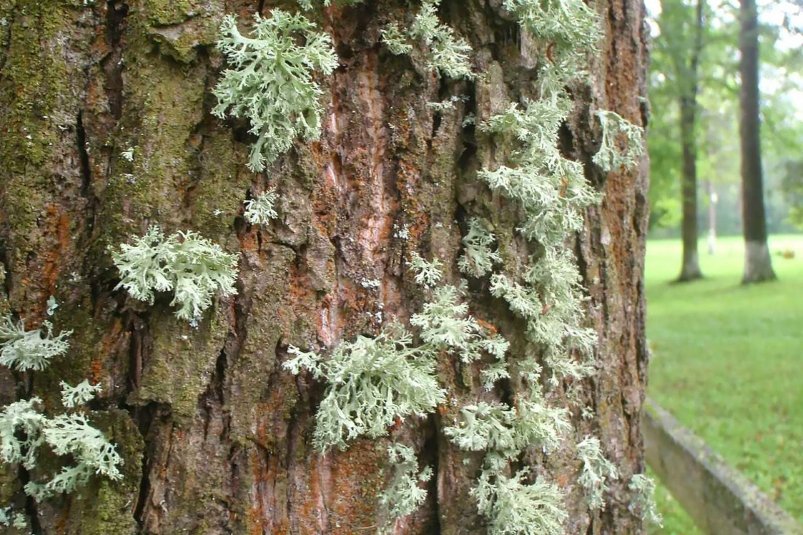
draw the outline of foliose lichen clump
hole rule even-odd
[[[380,503],[388,510],[390,519],[397,519],[408,515],[415,511],[425,500],[427,495],[426,489],[422,488],[421,484],[431,480],[433,473],[432,468],[428,466],[419,471],[418,460],[413,449],[402,444],[393,443],[387,450],[390,469],[392,473],[388,485],[380,495]]]
[[[253,199],[249,199],[244,202],[245,207],[244,214],[245,219],[250,223],[256,225],[266,225],[272,220],[278,217],[275,207],[277,196],[273,190],[269,190],[257,196]]]
[[[166,237],[159,227],[154,225],[149,228],[145,235],[133,239],[132,244],[123,244],[116,250],[112,250],[112,258],[122,277],[116,288],[124,288],[133,298],[153,304],[157,292],[173,292],[174,296],[170,306],[177,305],[176,316],[180,319],[196,323],[204,311],[211,306],[213,296],[217,293],[224,297],[236,294],[235,284],[237,273],[238,255],[227,253],[220,247],[192,231],[178,232]]]
[[[257,138],[251,149],[248,166],[254,171],[261,171],[279,156],[291,148],[295,139],[299,137],[306,141],[318,139],[321,132],[321,117],[323,110],[320,100],[324,92],[314,78],[315,71],[330,75],[339,64],[330,36],[316,30],[316,25],[302,15],[274,9],[266,19],[255,13],[252,37],[243,36],[238,29],[235,17],[227,15],[221,24],[218,48],[226,57],[231,68],[225,70],[212,93],[219,99],[212,113],[223,119],[227,114],[248,119],[251,125],[250,132]]]
[[[24,487],[24,493],[39,501],[61,493],[71,493],[87,483],[92,476],[99,475],[115,481],[123,477],[119,469],[123,461],[113,444],[109,442],[102,432],[91,424],[86,411],[78,408],[92,399],[101,389],[101,385],[92,385],[86,380],[74,387],[62,381],[62,405],[69,411],[51,416],[44,413],[42,400],[36,396],[7,404],[0,412],[0,460],[5,463],[20,466],[27,471],[36,470],[36,477],[31,477]],[[19,364],[33,362],[38,365],[23,368],[27,370],[41,370],[49,364],[49,358],[42,360],[42,355],[60,356],[69,348],[64,338],[70,334],[65,332],[53,337],[52,326],[42,327],[48,330],[34,335],[32,331],[23,331],[21,322],[14,323],[9,315],[2,317],[2,325],[13,326],[17,336],[3,341],[3,349],[13,345],[16,358],[4,364],[19,369]],[[69,460],[47,480],[39,462],[42,448],[46,448],[56,455]],[[28,524],[25,514],[10,507],[1,507],[0,512],[0,524],[26,530]],[[58,352],[51,351],[53,339],[59,339]],[[25,344],[16,343],[21,339],[27,340]]]

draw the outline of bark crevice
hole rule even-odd
[[[116,0],[107,0],[106,7],[106,38],[110,51],[103,61],[102,66],[106,79],[106,87],[109,110],[114,119],[118,120],[122,117],[123,107],[123,55],[123,39],[129,7],[127,3]]]

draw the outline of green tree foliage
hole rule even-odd
[[[783,182],[783,188],[784,194],[790,206],[788,217],[791,223],[797,226],[798,228],[803,229],[803,159],[792,160],[791,158],[786,164],[786,171]]]
[[[740,229],[739,209],[738,76],[738,22],[735,5],[709,0],[704,24],[703,47],[699,68],[700,92],[698,98],[699,111],[697,137],[698,173],[701,182],[713,182],[719,198],[718,227],[722,233],[738,233]],[[694,6],[692,2],[662,1],[659,13],[652,13],[651,23],[653,36],[650,73],[648,78],[651,113],[648,141],[650,160],[651,227],[677,228],[680,221],[680,197],[681,155],[678,98],[688,79],[684,71],[693,40]],[[799,74],[803,68],[803,32],[792,24],[793,18],[773,15],[794,13],[796,9],[787,3],[780,3],[761,13],[762,120],[766,126],[762,131],[769,227],[771,231],[789,230],[783,224],[791,215],[795,202],[782,183],[786,174],[786,164],[803,151],[803,124],[797,103],[803,94],[803,81]]]

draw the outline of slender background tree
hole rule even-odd
[[[763,184],[763,174],[761,154],[759,72],[759,40],[758,16],[755,0],[740,0],[740,32],[739,36],[741,89],[740,94],[740,122],[743,232],[745,243],[745,262],[743,284],[771,280],[775,278],[768,246]]]
[[[661,2],[661,11],[656,22],[661,33],[655,44],[656,55],[653,70],[661,76],[657,85],[661,88],[654,96],[653,104],[677,106],[676,127],[678,135],[673,137],[678,139],[680,147],[680,165],[666,166],[667,160],[659,158],[653,164],[653,169],[660,167],[659,177],[668,171],[679,173],[681,206],[681,234],[683,245],[683,256],[678,281],[691,281],[702,277],[699,261],[698,244],[698,155],[699,107],[698,103],[701,63],[708,27],[704,18],[706,8],[704,0],[699,0],[693,5],[675,1]],[[666,141],[656,141],[653,145],[654,149]],[[659,120],[664,123],[671,115],[667,114]],[[662,114],[669,111],[662,107]]]

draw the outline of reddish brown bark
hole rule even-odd
[[[518,31],[492,0],[444,0],[440,15],[473,43],[477,71],[489,74],[475,83],[443,81],[402,57],[390,55],[378,42],[381,25],[408,8],[407,1],[376,0],[354,8],[328,8],[317,19],[333,35],[342,66],[325,83],[329,100],[322,141],[297,147],[259,176],[245,168],[249,140],[245,123],[213,119],[211,89],[223,65],[213,41],[223,12],[245,19],[280,2],[165,1],[55,2],[0,0],[0,16],[9,21],[0,40],[0,101],[9,105],[0,119],[0,259],[6,275],[1,305],[35,326],[42,321],[48,296],[58,298],[57,329],[73,329],[71,355],[32,377],[2,375],[4,391],[56,400],[58,381],[101,380],[105,391],[95,406],[101,425],[119,446],[126,461],[124,482],[98,481],[79,494],[28,508],[42,533],[362,533],[383,522],[375,495],[383,488],[384,441],[358,440],[346,451],[321,456],[308,445],[323,385],[281,370],[289,346],[328,347],[356,335],[376,333],[384,318],[406,318],[420,306],[421,295],[402,260],[414,250],[444,259],[450,280],[457,281],[455,264],[466,214],[481,215],[495,224],[502,245],[524,257],[527,247],[515,233],[516,208],[476,180],[476,170],[490,161],[490,143],[462,125],[467,113],[483,120],[531,91],[534,73],[521,52]],[[576,480],[579,462],[567,451],[546,458],[534,451],[527,458],[562,486],[570,514],[566,533],[637,533],[642,524],[627,511],[629,475],[644,470],[639,419],[646,375],[642,271],[644,238],[647,228],[646,167],[602,177],[589,165],[588,178],[606,194],[601,206],[588,211],[587,228],[574,242],[590,297],[591,320],[600,333],[599,376],[581,384],[580,398],[595,411],[591,421],[572,413],[577,438],[594,433],[622,473],[604,513],[589,514]],[[174,319],[166,298],[149,307],[114,289],[118,278],[106,249],[144,231],[153,222],[170,231],[191,228],[241,256],[237,297],[218,303],[196,330]],[[578,106],[562,137],[567,153],[588,164],[599,139],[590,110],[611,109],[638,124],[645,124],[643,6],[631,0],[599,4],[606,36],[590,89],[576,88]],[[417,447],[422,462],[436,468],[426,504],[395,527],[398,533],[485,533],[469,493],[482,456],[460,453],[441,433],[442,418],[455,409],[443,406],[442,415],[408,422],[394,433]],[[481,283],[471,287],[471,311],[522,346],[521,324]],[[278,187],[280,219],[267,228],[246,225],[241,212],[248,191],[262,191],[269,185]],[[462,371],[445,360],[439,372],[442,382],[462,403],[477,398],[476,370]],[[465,93],[469,101],[438,118],[426,103]],[[22,504],[17,480],[10,476],[0,486],[3,500]],[[134,147],[132,163],[119,154]],[[362,282],[380,280],[378,289]]]

